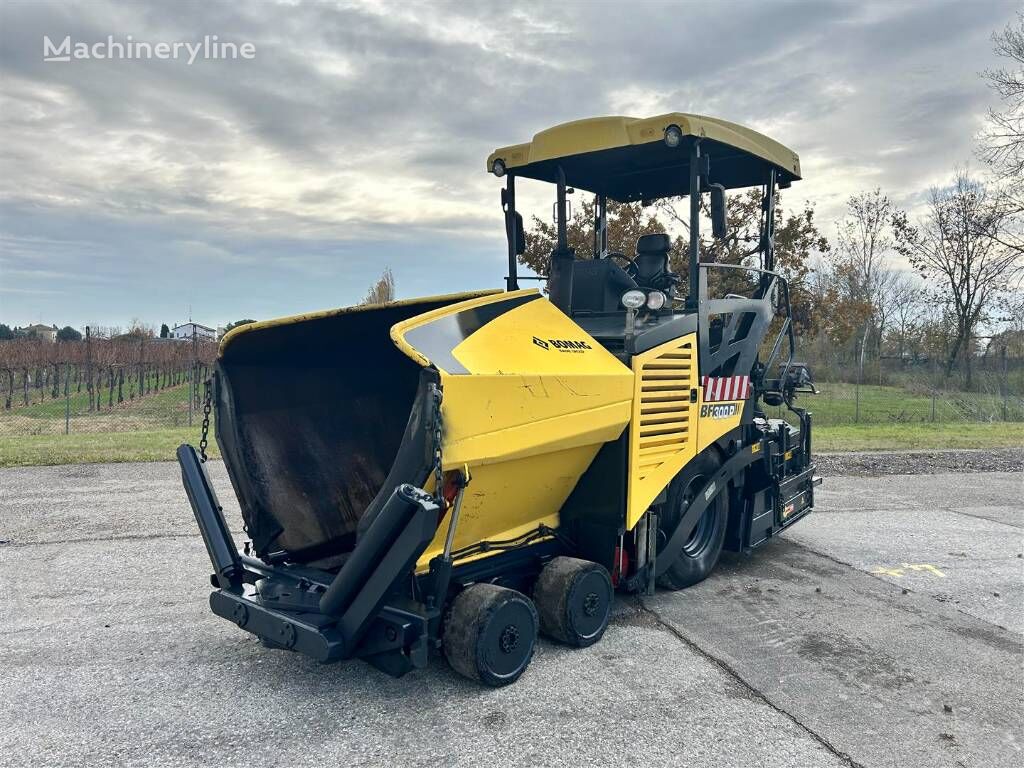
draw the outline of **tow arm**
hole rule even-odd
[[[410,485],[399,485],[360,539],[337,574],[295,564],[271,565],[238,552],[208,476],[194,448],[183,444],[177,451],[183,483],[213,566],[211,604],[213,612],[255,635],[270,647],[298,651],[325,663],[357,656],[396,676],[427,664],[429,629],[440,621],[440,602],[425,605],[406,595],[415,563],[433,539],[439,521],[439,506],[432,496]]]

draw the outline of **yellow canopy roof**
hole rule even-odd
[[[491,172],[495,159],[501,159],[508,170],[516,175],[552,182],[557,178],[557,167],[562,166],[568,184],[624,201],[685,193],[689,148],[693,141],[700,139],[702,152],[710,157],[710,180],[730,188],[759,185],[767,181],[767,171],[774,166],[783,185],[800,178],[800,162],[796,153],[770,138],[743,126],[716,118],[677,112],[646,118],[616,116],[592,118],[560,124],[536,134],[531,142],[499,148],[488,156],[487,170]],[[665,130],[672,125],[678,126],[684,136],[681,147],[669,148],[663,141]]]

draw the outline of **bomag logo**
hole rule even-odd
[[[700,418],[724,419],[735,415],[737,411],[737,406],[734,402],[727,404],[702,404],[700,411]]]
[[[546,350],[553,348],[561,352],[576,353],[581,353],[592,348],[587,342],[583,341],[560,339],[549,339],[545,340],[534,336],[533,341],[534,344]]]

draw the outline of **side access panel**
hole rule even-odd
[[[691,333],[634,356],[632,361],[634,376],[634,392],[629,443],[629,471],[626,527],[631,530],[673,477],[696,455],[697,435],[697,335]]]

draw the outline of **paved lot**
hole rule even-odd
[[[207,561],[173,464],[0,469],[0,703],[0,766],[57,765],[377,765],[398,763],[446,765],[940,766],[1016,766],[1024,751],[1022,637],[1024,630],[1024,475],[1014,473],[828,478],[815,514],[751,558],[728,558],[709,581],[685,592],[619,602],[614,625],[597,647],[576,652],[543,641],[532,667],[517,685],[497,691],[472,686],[440,663],[397,682],[358,662],[328,667],[260,647],[251,637],[207,612]],[[226,504],[231,494],[218,464],[213,474]]]

